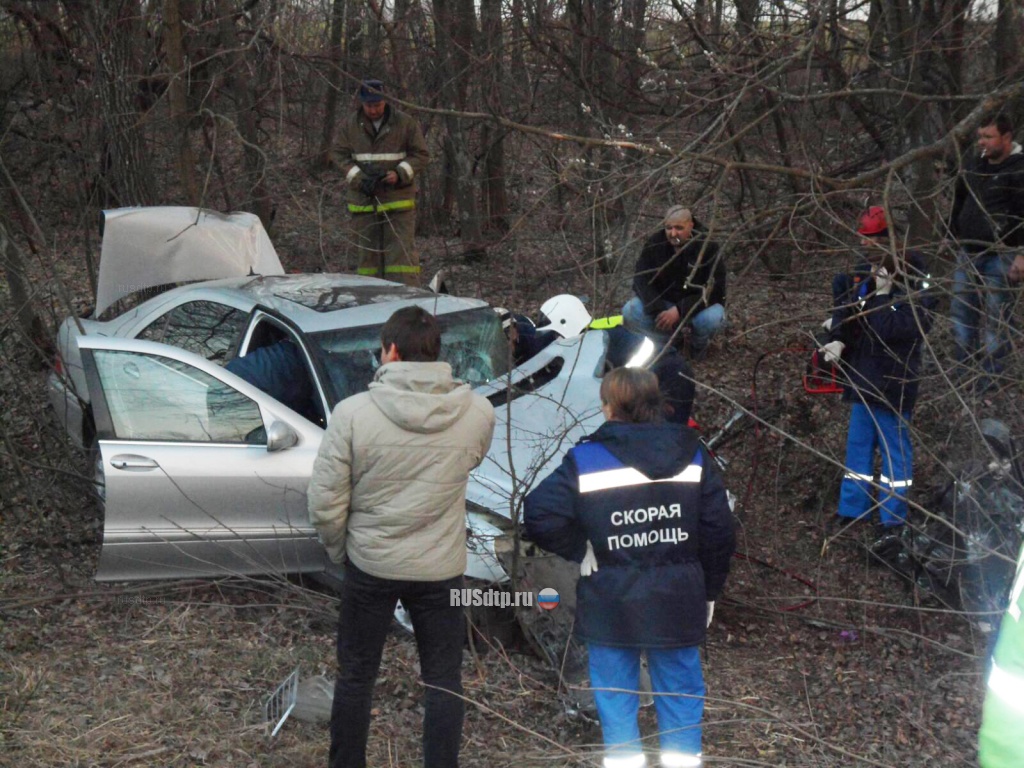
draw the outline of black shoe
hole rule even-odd
[[[886,526],[880,525],[876,526],[873,539],[867,548],[875,564],[888,566],[900,570],[904,569],[905,550],[902,539],[904,525],[899,524],[892,526]]]

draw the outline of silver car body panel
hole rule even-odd
[[[307,520],[306,489],[323,430],[211,361],[165,344],[87,335],[77,340],[83,350],[119,351],[172,359],[196,368],[256,402],[265,426],[281,420],[300,436],[296,446],[271,453],[266,446],[120,439],[101,433],[99,443],[106,479],[104,538],[97,580],[118,580],[200,577],[229,573],[316,572],[328,566],[324,552]],[[467,492],[468,576],[499,583],[509,580],[495,553],[494,540],[505,535],[527,489],[559,463],[565,450],[600,424],[597,374],[603,365],[604,333],[590,332],[579,337],[557,342],[511,375],[516,381],[556,364],[559,373],[535,390],[515,397],[509,404],[496,407],[497,425],[492,446],[483,464],[471,476]],[[500,381],[479,389],[485,395],[504,391]]]
[[[197,355],[167,345],[135,340],[83,336],[78,342],[85,352],[111,351],[179,361],[231,387],[257,404],[265,428],[281,420],[299,436],[295,445],[282,451],[269,451],[266,445],[253,445],[118,438],[102,430],[106,414],[96,413],[100,428],[99,441],[106,483],[104,537],[97,580],[115,580],[202,576],[247,573],[320,571],[326,564],[325,556],[307,519],[306,488],[323,433],[321,429],[240,378]],[[105,409],[103,393],[92,392],[97,409]],[[155,396],[150,403],[157,410],[162,405]]]
[[[96,302],[96,317],[118,300],[139,291],[170,283],[206,280],[251,274],[276,275],[285,273],[276,252],[258,217],[250,213],[222,213],[191,207],[166,206],[116,209],[104,211],[104,224]]]

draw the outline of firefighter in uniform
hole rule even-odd
[[[640,658],[646,652],[654,694],[658,719],[661,767],[684,768],[701,765],[701,726],[705,688],[698,650],[712,618],[714,601],[724,586],[735,545],[734,526],[722,480],[694,430],[661,422],[661,403],[656,375],[643,369],[620,367],[605,374],[601,387],[602,410],[609,421],[568,452],[561,465],[526,497],[524,519],[528,537],[549,552],[582,564],[577,588],[576,633],[587,645],[591,680],[603,732],[606,768],[641,768],[646,765],[637,719]]]
[[[912,483],[912,448],[909,431],[910,420],[918,392],[922,341],[930,326],[932,299],[914,291],[926,287],[923,258],[915,251],[904,251],[896,259],[889,251],[889,231],[884,209],[875,205],[861,215],[858,230],[867,258],[849,275],[836,275],[833,281],[834,310],[829,326],[830,341],[820,350],[827,363],[840,363],[845,380],[843,399],[851,404],[845,459],[845,472],[841,487],[837,521],[842,525],[867,518],[873,509],[874,463],[876,449],[882,456],[882,472],[878,484],[883,491],[878,502],[881,533],[892,537],[907,518],[906,496]],[[883,536],[875,543],[884,549]]]
[[[979,762],[982,768],[1019,768],[1024,765],[1024,739],[1020,736],[1024,725],[1024,624],[1021,620],[1024,607],[1024,550],[1022,550],[1018,563],[1016,576],[1010,598],[1010,604],[1003,618],[991,662],[979,736]]]
[[[419,258],[414,246],[417,177],[426,167],[430,158],[424,137],[417,121],[388,104],[383,93],[384,85],[378,80],[363,81],[359,91],[360,106],[343,127],[335,147],[335,157],[345,177],[353,240],[361,256],[357,273],[420,286]]]

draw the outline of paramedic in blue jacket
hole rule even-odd
[[[638,724],[640,653],[647,654],[660,733],[660,766],[678,768],[701,765],[701,725],[705,690],[698,650],[711,620],[714,602],[724,586],[735,545],[733,522],[723,482],[693,429],[661,422],[662,407],[656,375],[641,368],[619,368],[606,373],[600,392],[606,423],[568,452],[561,465],[525,498],[526,534],[543,549],[582,564],[577,588],[576,632],[588,649],[591,680],[605,743],[604,768],[639,768],[646,765]]]
[[[841,523],[868,518],[875,506],[872,493],[877,486],[880,528],[890,533],[907,520],[907,493],[912,484],[912,449],[909,427],[918,392],[923,339],[931,324],[930,309],[934,300],[921,290],[927,288],[924,260],[918,252],[901,249],[898,240],[895,254],[890,249],[890,236],[884,208],[875,205],[861,215],[858,228],[866,258],[851,275],[837,274],[833,281],[834,306],[828,343],[821,349],[827,362],[839,362],[845,381],[843,399],[852,404],[846,446],[845,473],[842,481],[838,514]],[[874,468],[876,450],[882,457],[881,476],[875,481]]]

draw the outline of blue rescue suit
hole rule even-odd
[[[905,523],[907,515],[906,497],[912,482],[912,446],[908,429],[918,392],[923,337],[930,327],[933,298],[918,294],[911,298],[907,291],[916,289],[924,273],[924,261],[918,253],[908,250],[906,257],[909,287],[897,278],[890,295],[877,295],[869,263],[860,264],[852,275],[836,275],[832,285],[834,304],[830,339],[845,342],[841,368],[845,379],[843,399],[852,403],[847,439],[844,477],[842,481],[838,513],[840,517],[855,519],[869,515],[873,508],[874,466],[876,449],[882,456],[882,470],[877,484],[883,491],[878,502],[881,525],[888,527]]]
[[[693,430],[673,424],[609,422],[568,452],[562,464],[526,497],[524,518],[528,537],[548,551],[579,563],[591,542],[599,570],[577,582],[576,634],[589,646],[591,678],[608,753],[628,760],[642,755],[637,722],[638,695],[601,689],[638,690],[640,651],[647,650],[654,692],[679,695],[656,696],[663,764],[699,765],[704,687],[697,649],[706,633],[707,602],[715,600],[724,586],[735,545],[733,521],[720,475]]]

